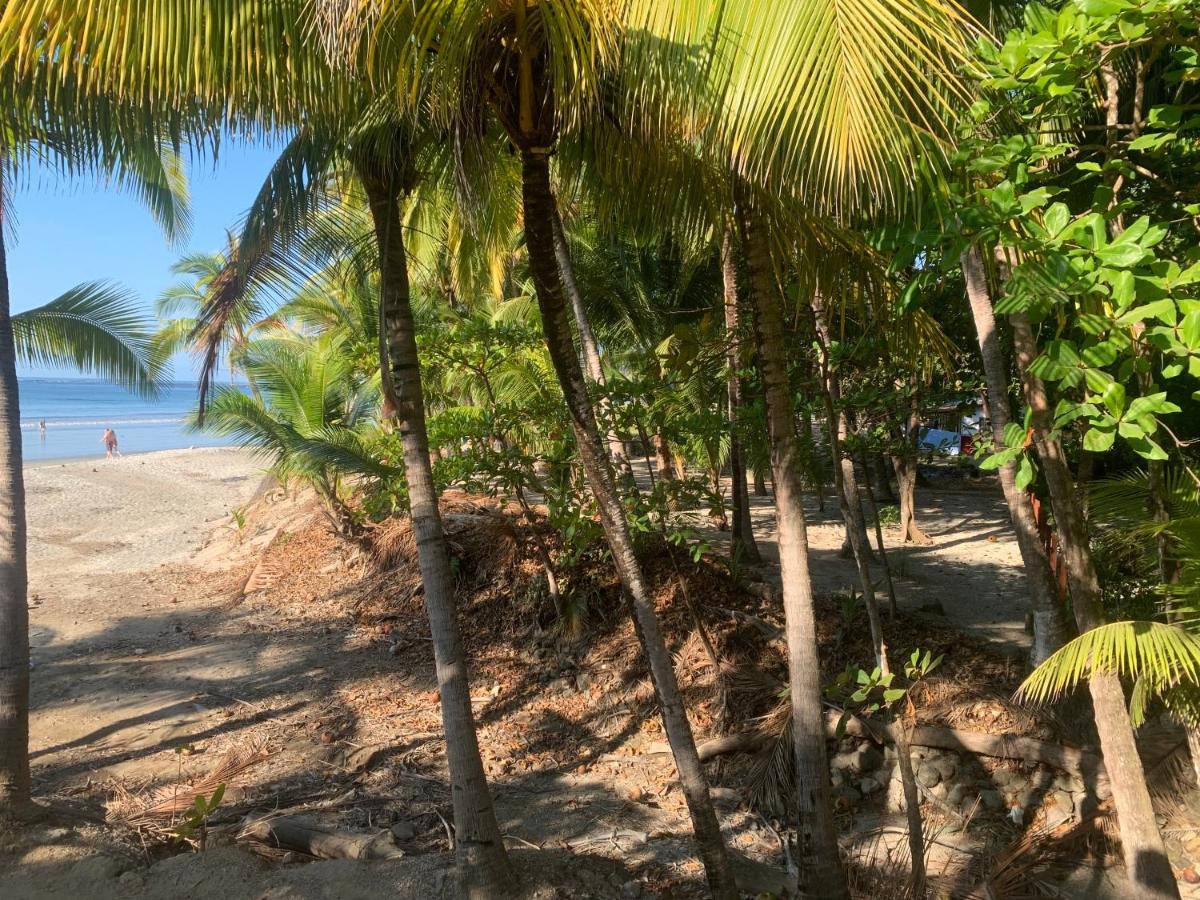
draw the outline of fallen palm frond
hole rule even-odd
[[[1086,843],[1099,831],[1103,832],[1108,816],[1098,813],[1096,818],[1064,823],[1053,830],[1030,829],[991,857],[982,875],[963,896],[964,900],[998,900],[1061,895],[1050,882],[1055,874],[1079,867],[1082,844]]]
[[[227,787],[248,770],[269,758],[273,754],[260,744],[255,743],[246,748],[231,751],[222,757],[214,769],[198,780],[164,785],[134,792],[119,785],[107,807],[107,818],[109,822],[136,828],[161,828],[163,819],[171,820],[193,807],[197,797],[208,798],[220,788]]]

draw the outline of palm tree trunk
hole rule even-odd
[[[560,216],[556,207],[553,223],[555,252],[564,289],[570,301],[580,343],[581,362],[589,380],[602,388],[605,384],[602,363],[598,348],[575,276],[568,245]],[[626,453],[624,443],[611,427],[606,436],[611,458],[625,476],[632,482],[632,468]],[[607,397],[600,400],[601,411],[611,418],[611,408]]]
[[[768,492],[765,479],[765,472],[755,467],[752,473],[753,477],[753,488],[755,496],[764,497],[768,496]]]
[[[382,322],[386,327],[387,354],[396,403],[396,419],[401,434],[413,529],[431,632],[444,728],[454,816],[455,845],[464,895],[471,898],[505,897],[513,887],[514,875],[503,843],[480,754],[470,698],[468,672],[456,619],[455,585],[438,506],[438,496],[432,474],[399,203],[400,192],[388,179],[364,177],[380,253]]]
[[[1040,538],[1029,500],[1015,483],[1015,462],[1002,466],[998,473],[1021,555],[1029,591],[1033,626],[1033,641],[1029,661],[1034,668],[1046,659],[1065,642],[1069,631],[1059,599],[1056,579],[1050,567],[1048,556]],[[966,284],[966,290],[976,329],[988,391],[988,406],[994,439],[998,447],[1004,445],[1004,429],[1012,419],[1009,403],[1007,370],[998,336],[991,297],[978,249],[973,247],[962,255],[961,264]]]
[[[738,418],[742,402],[742,390],[740,374],[741,346],[740,342],[737,273],[732,231],[727,225],[722,242],[722,262],[724,293],[724,308],[729,372],[728,383],[728,403],[729,407],[731,487],[733,514],[731,537],[731,553],[733,557],[752,564],[762,562],[754,537],[750,509],[746,470],[742,456],[741,442],[738,432]]]
[[[794,405],[788,375],[781,306],[765,236],[744,200],[739,197],[738,210],[741,235],[747,259],[750,292],[767,413],[783,592],[794,744],[794,795],[799,833],[800,895],[841,900],[849,895],[841,863],[833,819],[821,704],[822,682],[817,645],[807,534],[799,466],[800,448],[795,429]]]
[[[573,346],[561,280],[561,271],[554,253],[553,223],[557,212],[551,188],[548,159],[544,151],[522,150],[525,237],[547,345],[570,414],[578,452],[600,513],[602,523],[623,589],[632,600],[637,628],[658,695],[664,726],[675,762],[712,894],[720,900],[732,900],[738,895],[718,822],[674,670],[639,560],[635,554],[625,510],[616,489],[610,462],[605,453],[582,372]]]
[[[1105,768],[1109,774],[1117,815],[1126,870],[1139,898],[1179,898],[1178,887],[1158,829],[1119,678],[1110,672],[1093,674],[1089,684]],[[1036,342],[1027,316],[1023,313],[1010,316],[1019,371],[1032,414],[1034,440],[1050,494],[1057,532],[1067,566],[1076,623],[1081,634],[1105,622],[1099,579],[1091,554],[1088,534],[1062,444],[1052,433],[1052,410],[1042,381],[1029,370],[1037,354]]]
[[[5,472],[7,484],[0,494],[0,817],[24,818],[32,808],[29,760],[29,639],[27,593],[27,542],[19,402],[6,256],[4,244],[6,200],[3,195],[7,170],[0,155],[0,423],[4,431],[0,438],[0,471]]]

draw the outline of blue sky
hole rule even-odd
[[[49,173],[35,171],[19,180],[15,194],[16,239],[8,245],[8,271],[14,313],[41,305],[82,281],[113,280],[137,293],[149,314],[159,293],[176,279],[169,271],[173,262],[186,252],[210,252],[225,248],[225,230],[236,224],[255,195],[277,153],[277,148],[223,141],[218,162],[193,162],[189,173],[192,219],[192,230],[181,246],[169,246],[147,211],[133,197],[91,180],[62,180]],[[183,380],[192,378],[189,361],[180,357],[174,363],[174,377]],[[21,366],[19,375],[71,374]]]

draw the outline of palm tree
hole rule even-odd
[[[777,523],[777,538],[784,589],[784,604],[794,745],[794,792],[806,868],[804,876],[812,886],[824,885],[830,897],[847,897],[832,816],[821,702],[822,690],[808,552],[808,544],[799,465],[800,446],[795,429],[794,407],[784,347],[783,325],[773,266],[766,245],[768,238],[748,197],[742,196],[738,204],[740,235],[746,254],[760,371],[765,395]]]
[[[356,379],[350,354],[345,353],[346,336],[329,332],[316,337],[302,332],[251,341],[244,349],[238,366],[259,388],[260,396],[250,396],[234,385],[216,387],[206,413],[204,427],[270,458],[272,471],[283,484],[295,478],[311,486],[322,500],[335,532],[345,536],[354,535],[353,515],[346,504],[340,476],[388,478],[400,473],[376,459],[368,449],[372,434],[369,423],[379,404],[378,384]]]
[[[237,256],[236,238],[230,233],[227,252],[208,254],[200,253],[187,255],[176,262],[171,269],[172,274],[187,276],[187,280],[168,287],[157,299],[156,310],[162,323],[155,337],[155,353],[159,359],[166,360],[178,352],[187,350],[202,357],[209,345],[197,332],[197,325],[215,296],[223,289],[223,282],[231,273],[230,261]],[[264,303],[255,297],[248,302],[239,304],[235,315],[221,331],[223,340],[218,355],[226,360],[231,375],[237,367],[238,359],[255,333],[273,322]]]
[[[3,237],[3,205],[0,201],[0,432],[0,472],[7,483],[0,491],[0,520],[3,538],[0,548],[0,681],[0,815],[19,819],[36,813],[31,803],[28,746],[29,673],[25,502],[20,431],[19,390],[16,373],[17,360],[43,366],[65,366],[109,380],[146,395],[154,394],[156,373],[152,365],[148,330],[131,293],[100,282],[79,285],[43,306],[17,314],[11,314]]]
[[[94,112],[108,131],[93,133],[73,127],[69,116],[53,103],[32,101],[26,83],[3,82],[3,92],[16,114],[0,143],[0,524],[0,704],[0,811],[20,818],[32,813],[28,762],[28,702],[29,698],[26,527],[16,363],[19,353],[30,359],[70,364],[146,391],[152,390],[154,366],[136,332],[121,332],[133,324],[127,296],[101,284],[82,285],[24,318],[12,315],[4,240],[12,164],[45,157],[63,173],[107,172],[112,183],[141,197],[170,236],[187,227],[186,189],[176,157],[165,151],[160,138],[126,109],[100,103]]]

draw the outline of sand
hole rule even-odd
[[[388,702],[419,709],[434,687],[428,660],[411,670],[342,623],[303,622],[271,604],[240,600],[239,580],[257,538],[233,536],[233,511],[252,501],[263,484],[262,462],[238,450],[203,449],[34,466],[27,469],[32,667],[31,751],[36,794],[96,803],[113,785],[165,781],[208,770],[217,754],[267,734],[280,753],[261,775],[271,781],[285,762],[300,764],[319,785],[325,776],[307,754],[326,750],[316,738],[329,719],[344,714],[348,699],[384,684]],[[237,851],[175,857],[148,868],[111,847],[106,832],[53,830],[19,839],[7,854],[0,846],[0,896],[40,898],[70,896],[162,898],[229,897],[436,896],[445,872],[444,855],[348,871],[343,862],[267,870]],[[1016,549],[998,491],[921,491],[922,523],[936,540],[932,547],[895,549],[902,606],[940,604],[951,623],[1020,651],[1027,641],[1021,629],[1025,601]],[[501,818],[524,839],[548,840],[566,826],[590,827],[591,815],[578,822],[562,808],[562,785],[497,791]],[[837,556],[842,534],[832,503],[824,516],[810,503],[813,576],[819,592],[847,589],[855,582],[853,564]],[[775,558],[770,500],[756,497],[754,514],[764,554]],[[401,749],[440,739],[435,731],[409,735],[404,719],[382,718]],[[616,875],[611,885],[553,896],[624,897]],[[200,754],[183,759],[173,749],[186,744]],[[687,839],[679,837],[674,854],[689,857]],[[576,777],[570,789],[577,800],[584,786]],[[598,785],[599,795],[612,800],[611,785]]]
[[[241,450],[214,448],[154,452],[118,458],[39,464],[25,469],[28,520],[32,645],[36,651],[57,651],[111,629],[115,621],[166,600],[147,583],[145,572],[184,561],[218,528],[232,524],[231,512],[251,499],[264,479],[263,462]]]

